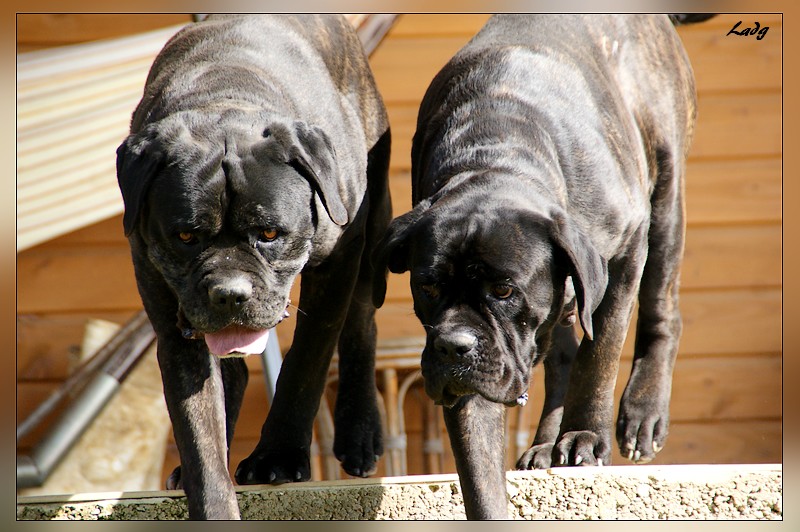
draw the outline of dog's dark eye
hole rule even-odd
[[[494,296],[500,299],[506,299],[510,297],[513,293],[513,288],[506,284],[496,284],[492,286],[491,292]]]
[[[193,244],[197,242],[197,238],[193,233],[189,232],[178,232],[178,238],[185,244]]]
[[[419,287],[425,295],[431,299],[435,299],[439,297],[440,293],[439,287],[434,284],[424,284]]]
[[[279,235],[279,233],[277,229],[273,227],[269,227],[261,230],[258,237],[261,242],[270,242],[275,240]]]

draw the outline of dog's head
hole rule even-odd
[[[530,369],[546,348],[552,327],[569,319],[576,298],[579,319],[587,337],[592,338],[592,314],[603,296],[607,281],[606,265],[584,233],[562,212],[541,213],[520,205],[497,204],[485,197],[479,202],[423,201],[408,213],[393,220],[375,255],[376,275],[374,293],[377,307],[384,301],[386,269],[397,274],[409,270],[415,312],[426,331],[427,339],[421,363],[427,393],[438,403],[450,405],[460,396],[477,393],[492,401],[512,405],[528,389]]]
[[[248,128],[241,119],[224,126],[199,117],[177,115],[152,124],[127,138],[117,150],[117,175],[125,206],[124,233],[142,243],[139,247],[170,288],[179,305],[177,324],[186,338],[205,338],[211,352],[220,355],[261,353],[266,344],[266,332],[284,317],[293,281],[311,256],[313,239],[322,218],[327,225],[346,225],[349,216],[339,193],[337,161],[329,139],[322,130],[299,122],[252,123]],[[321,202],[325,209],[318,213],[315,206]],[[140,291],[149,289],[140,282]]]

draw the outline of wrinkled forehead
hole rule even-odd
[[[500,207],[492,209],[479,209],[441,216],[432,210],[418,233],[412,261],[419,267],[435,267],[443,264],[463,264],[479,262],[498,272],[505,272],[514,277],[525,276],[527,272],[539,271],[550,263],[552,256],[552,244],[545,224],[514,211]]]
[[[221,154],[199,149],[192,143],[187,143],[183,152],[177,149],[167,154],[162,168],[153,181],[149,194],[151,210],[164,222],[197,225],[202,220],[206,226],[211,221],[209,217],[219,216],[221,205],[226,201],[226,177],[221,165]]]
[[[242,226],[272,223],[284,226],[289,229],[306,222],[311,215],[309,209],[312,193],[310,184],[289,165],[261,158],[254,158],[247,145],[239,145],[236,153],[223,154],[222,150],[194,150],[194,157],[178,156],[167,162],[159,176],[154,181],[150,194],[153,212],[163,223],[211,230],[220,229],[227,221]],[[187,145],[187,153],[193,146]]]

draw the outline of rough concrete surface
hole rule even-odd
[[[689,466],[628,466],[561,468],[542,471],[508,472],[509,519],[544,520],[636,520],[700,519],[783,520],[782,465],[693,465]],[[277,486],[250,486],[237,488],[243,520],[451,520],[465,518],[457,475],[432,475],[318,482]],[[87,494],[68,496],[17,497],[17,520],[170,520],[188,518],[183,491]]]

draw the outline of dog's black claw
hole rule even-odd
[[[515,465],[516,469],[521,470],[546,469],[552,467],[552,453],[554,445],[551,443],[546,443],[532,446],[524,452]]]
[[[289,482],[309,481],[311,477],[309,454],[300,449],[283,452],[262,452],[257,449],[247,458],[240,463],[234,475],[237,483],[242,484],[281,484]]]
[[[552,462],[554,466],[576,466],[580,465],[587,466],[610,464],[611,460],[610,452],[611,448],[610,443],[600,434],[590,431],[573,431],[563,434],[553,448]]]

